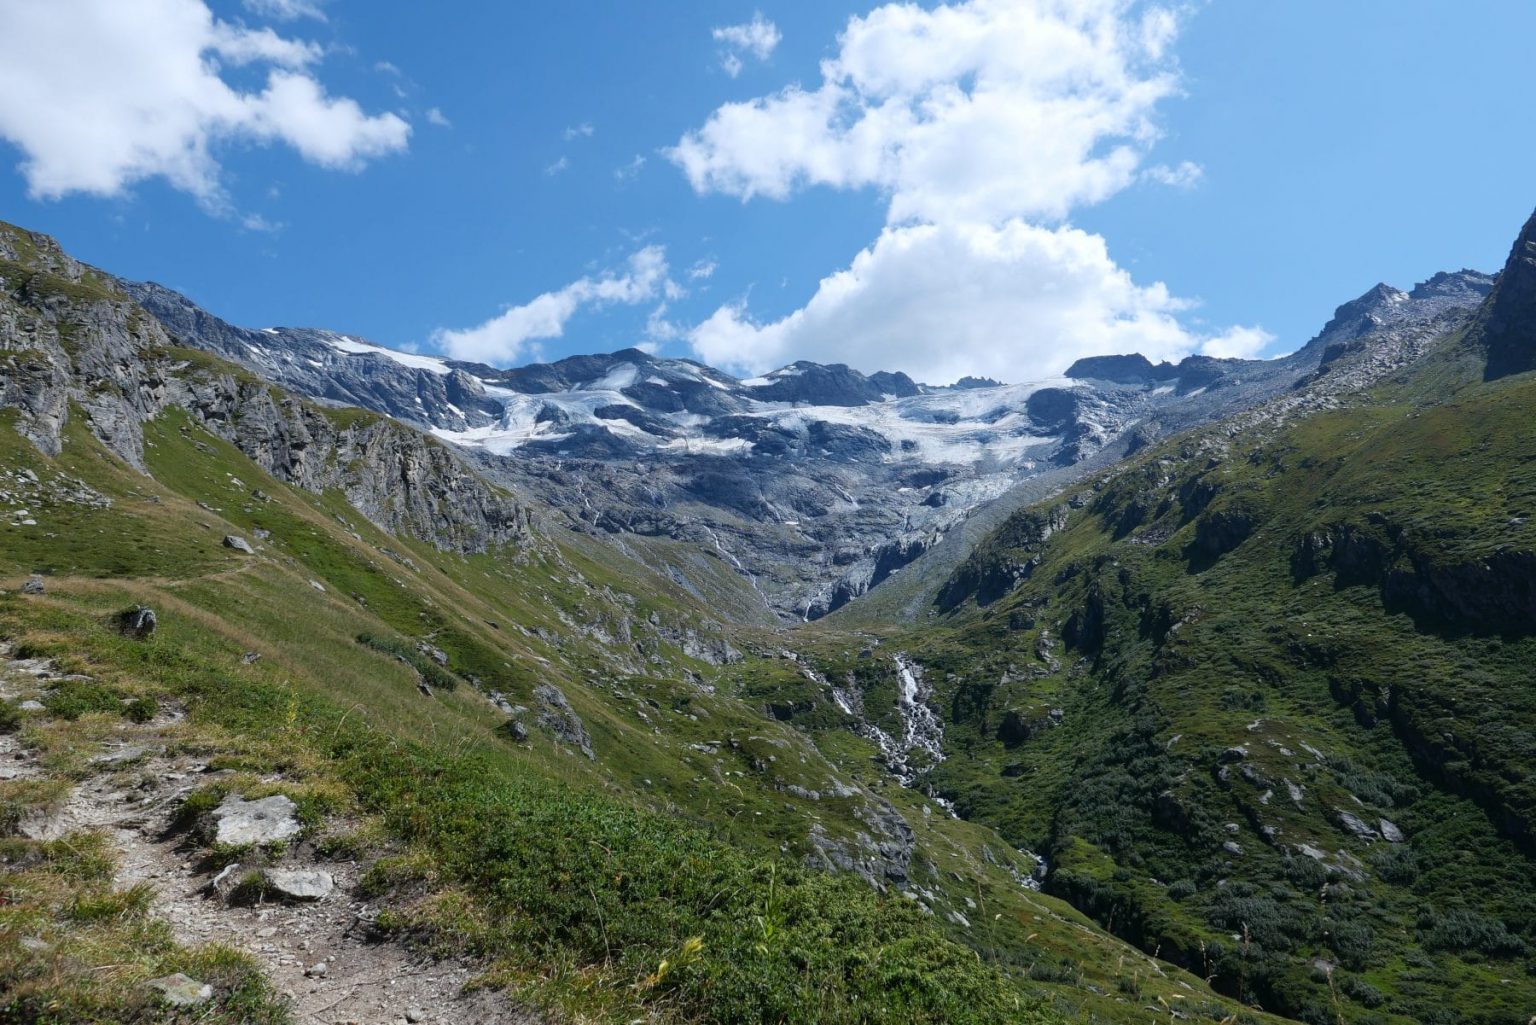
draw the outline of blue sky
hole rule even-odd
[[[1496,269],[1536,199],[1536,146],[1525,84],[1536,6],[1514,0],[1150,4],[1102,0],[980,0],[904,7],[836,2],[471,4],[434,7],[384,0],[0,0],[0,217],[58,236],[75,255],[126,276],[160,280],[235,323],[325,326],[387,344],[508,364],[637,344],[753,372],[801,357],[907,371],[936,382],[975,372],[1018,381],[1057,372],[1079,354],[1136,349],[1171,358],[1193,351],[1276,354],[1303,344],[1338,305],[1381,279],[1404,288],[1440,269]]]

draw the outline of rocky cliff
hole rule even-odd
[[[317,493],[338,490],[365,516],[388,531],[413,535],[441,547],[475,552],[527,536],[531,523],[530,510],[471,471],[447,447],[383,417],[329,412],[285,395],[257,377],[198,351],[179,348],[159,322],[107,277],[66,256],[52,239],[6,226],[0,230],[0,406],[15,411],[17,429],[47,453],[58,453],[68,422],[76,415],[107,448],[135,468],[144,468],[143,423],[174,407],[236,446],[275,476]]]

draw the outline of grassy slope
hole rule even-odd
[[[1039,545],[1009,550],[1005,533],[978,560],[1038,564],[1022,585],[991,606],[963,608],[944,629],[910,641],[915,655],[948,676],[941,693],[951,754],[932,779],[967,815],[1052,858],[1054,888],[1126,937],[1214,974],[1220,988],[1312,1022],[1517,1022],[1536,1004],[1536,880],[1529,833],[1536,810],[1536,693],[1530,682],[1536,630],[1521,612],[1535,539],[1536,465],[1528,431],[1536,384],[1527,378],[1465,388],[1445,403],[1431,400],[1467,378],[1467,356],[1453,345],[1368,400],[1278,430],[1260,427],[1229,439],[1213,429],[1162,446],[1084,491],[1066,529]],[[1401,827],[1406,843],[1367,842],[1345,829],[1340,812]],[[1461,606],[1438,598],[1447,579]]]
[[[0,469],[81,480],[113,501],[110,508],[29,499],[34,526],[0,515],[0,574],[11,586],[32,571],[48,576],[47,597],[0,596],[0,638],[94,676],[99,685],[62,688],[41,714],[0,707],[0,724],[43,752],[54,776],[46,785],[0,783],[0,804],[10,818],[58,800],[60,787],[94,771],[86,759],[133,696],[187,704],[183,743],[240,774],[241,788],[281,788],[299,799],[316,831],[359,821],[357,835],[327,838],[379,862],[374,879],[395,928],[485,958],[488,980],[516,985],[521,996],[592,1020],[867,1021],[1126,1020],[1127,1015],[1222,1020],[1233,1015],[1198,979],[1135,953],[1060,900],[1024,890],[1013,875],[1021,861],[990,829],[950,818],[926,796],[893,786],[847,717],[827,717],[810,735],[763,714],[774,693],[806,684],[777,654],[782,636],[744,631],[731,639],[747,658],[727,668],[688,655],[684,640],[720,641],[721,629],[696,596],[587,538],[546,539],[469,558],[382,534],[335,495],[316,496],[281,485],[231,447],[172,411],[145,427],[149,478],[121,465],[72,419],[62,454],[49,460],[0,422]],[[134,981],[174,967],[211,976],[221,991],[210,1021],[281,1016],[246,964],[224,951],[177,951],[164,935],[142,946],[143,900],[112,895],[104,859],[76,864],[55,849],[11,837],[4,855],[29,873],[0,910],[0,969],[11,991],[32,994],[7,1012],[24,1020],[105,1020],[151,1013],[148,1005],[123,1003]],[[855,880],[801,870],[813,824],[835,842],[857,842],[864,799],[826,795],[832,782],[854,780],[883,795],[915,829],[914,884],[938,913]],[[558,684],[584,722],[599,758],[591,762],[538,729],[516,744],[483,690],[536,709],[535,686]],[[34,274],[10,300],[69,319],[80,305],[117,300],[97,285]],[[82,926],[58,900],[57,876],[125,902],[121,912]],[[424,638],[449,655],[432,698],[417,691],[417,669],[394,657]],[[153,641],[128,642],[109,628],[113,614],[139,601],[160,611],[162,627]],[[735,575],[657,545],[646,560],[686,559],[714,602],[730,604]],[[114,966],[110,987],[81,972],[79,959],[107,951],[139,951]],[[233,370],[207,354],[173,351],[188,375]],[[43,955],[21,946],[22,930],[45,922],[58,943]],[[814,630],[806,641],[850,661],[859,644]],[[226,532],[254,539],[269,530],[254,558],[221,546]],[[870,686],[889,698],[892,681],[875,673]]]
[[[0,600],[0,633],[41,654],[62,655],[118,693],[186,701],[197,740],[253,774],[282,773],[287,789],[332,816],[369,821],[380,889],[391,896],[395,926],[486,957],[490,978],[568,1012],[616,1022],[644,1012],[685,1020],[1048,1020],[1085,1015],[1116,1021],[1135,1002],[1197,1005],[1215,1020],[1228,1013],[1197,980],[1137,956],[1058,900],[1029,894],[978,852],[1008,853],[987,830],[944,817],[922,796],[890,787],[889,798],[918,828],[927,885],[975,902],[970,929],[929,917],[905,899],[878,897],[861,882],[797,869],[812,820],[836,836],[861,828],[845,799],[810,801],[780,789],[855,777],[880,786],[868,743],[839,727],[826,750],[851,769],[837,768],[796,729],[762,717],[756,683],[783,671],[778,658],[754,656],[725,670],[694,660],[646,623],[710,632],[686,594],[578,549],[541,540],[525,549],[464,558],[381,534],[337,498],[298,492],[265,475],[233,448],[171,413],[147,427],[149,479],[126,468],[76,427],[57,461],[44,458],[7,428],[0,428],[0,466],[82,479],[114,501],[110,510],[60,503],[32,509],[38,526],[0,525],[0,572],[13,583],[28,571],[48,574],[48,596]],[[538,682],[560,685],[588,727],[600,759],[593,764],[537,731],[521,746],[497,732],[504,719],[468,679],[530,707]],[[424,698],[408,665],[355,641],[361,633],[442,647],[462,685]],[[139,601],[161,612],[161,632],[149,643],[125,642],[108,628],[111,614]],[[615,635],[622,620],[657,661],[635,674],[624,643],[587,637],[592,626]],[[21,717],[30,743],[76,730],[53,711]],[[190,972],[221,953],[193,951],[139,964],[145,976],[173,961]],[[272,533],[254,559],[221,546],[226,532],[254,538],[257,527]],[[230,983],[224,986],[227,1014],[261,997]],[[987,952],[989,965],[945,935],[946,931]],[[724,742],[720,758],[689,746]],[[10,971],[30,963],[11,947]]]

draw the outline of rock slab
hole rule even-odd
[[[301,827],[296,815],[297,808],[294,802],[285,795],[277,795],[253,801],[247,801],[237,795],[230,795],[210,814],[214,822],[213,837],[216,844],[235,846],[271,844],[287,840],[299,834]]]
[[[164,1001],[172,1006],[194,1006],[210,1000],[213,994],[211,986],[193,979],[182,973],[177,973],[151,980],[147,985],[160,992]]]
[[[328,872],[317,870],[280,869],[269,868],[263,871],[263,879],[269,891],[285,899],[300,902],[318,901],[328,897],[335,888],[334,877]]]

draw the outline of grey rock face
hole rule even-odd
[[[1357,837],[1368,841],[1377,839],[1379,835],[1375,829],[1357,816],[1347,811],[1335,809],[1335,817],[1340,826]]]
[[[211,834],[215,843],[228,846],[267,845],[291,839],[301,833],[301,825],[296,817],[297,807],[291,799],[281,794],[250,802],[232,794],[210,813],[212,824]]]
[[[1469,334],[1469,339],[1487,353],[1485,379],[1491,380],[1536,369],[1536,214],[1533,214],[1517,238],[1487,306],[1481,311]]]
[[[173,335],[254,370],[263,377],[303,395],[343,405],[375,410],[407,421],[450,430],[462,430],[491,424],[501,405],[488,398],[479,380],[462,371],[443,373],[403,364],[361,341],[327,331],[287,328],[256,330],[235,327],[207,313],[181,295],[156,284],[119,281],[118,285],[156,318]]]
[[[590,759],[596,760],[589,736],[582,722],[560,689],[550,684],[542,684],[535,688],[534,697],[543,706],[537,718],[538,725],[548,731],[559,741],[576,748]]]
[[[473,551],[530,537],[531,512],[471,470],[447,448],[386,418],[350,416],[335,419],[313,406],[277,395],[261,380],[202,367],[176,357],[174,338],[107,277],[68,258],[51,238],[28,233],[26,248],[33,265],[74,290],[54,297],[0,296],[0,407],[17,410],[17,429],[47,454],[57,455],[71,408],[82,409],[90,431],[131,466],[144,468],[142,423],[172,406],[185,410],[199,427],[239,448],[274,477],[311,491],[339,490],[360,513],[385,531],[420,538],[445,549]],[[17,260],[19,229],[0,227],[0,257]],[[60,329],[67,327],[71,342],[66,346]],[[203,347],[219,352],[219,345],[208,341]]]

